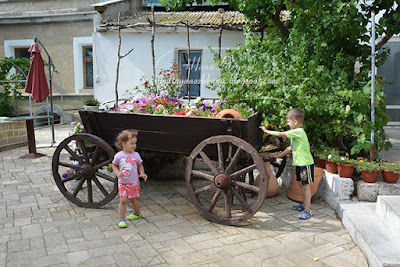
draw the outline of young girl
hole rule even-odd
[[[139,153],[135,152],[137,140],[137,131],[131,130],[123,130],[118,136],[115,145],[120,150],[115,156],[112,163],[113,163],[112,167],[114,172],[118,178],[118,185],[120,200],[119,208],[120,218],[118,222],[119,228],[126,228],[127,226],[125,218],[127,202],[129,198],[133,204],[134,212],[126,217],[129,220],[135,220],[141,218],[142,214],[140,212],[140,205],[137,198],[140,194],[140,188],[139,177],[141,177],[147,182],[147,176],[144,171],[142,160]]]

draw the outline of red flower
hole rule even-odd
[[[148,83],[148,81],[144,82],[144,85],[147,85]]]
[[[173,113],[173,115],[177,115],[186,116],[186,114],[184,110],[180,110],[177,114],[177,112]]]

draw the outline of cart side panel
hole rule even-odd
[[[98,136],[111,145],[114,145],[115,139],[119,132],[126,129],[135,129],[139,131],[138,148],[143,150],[189,155],[196,145],[205,139],[212,136],[219,135],[234,135],[247,141],[252,145],[256,147],[261,144],[259,124],[260,120],[259,113],[245,119],[220,119],[199,117],[169,116],[144,114],[104,112],[81,110],[80,113],[86,132],[91,133]]]
[[[227,134],[227,130],[226,123],[221,123],[221,121],[207,118],[195,118],[176,116],[161,116],[157,115],[113,113],[90,111],[80,111],[81,116],[86,132],[91,133],[98,136],[111,145],[114,145],[115,139],[119,132],[126,129],[134,129],[139,131],[138,148],[143,150],[181,154],[189,154],[197,144],[206,138],[215,135]]]

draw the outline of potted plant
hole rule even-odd
[[[328,158],[329,153],[329,149],[322,147],[320,148],[314,148],[314,155],[316,159],[317,167],[319,167],[325,169],[326,162]]]
[[[98,110],[100,105],[100,101],[96,100],[98,99],[92,98],[86,98],[88,99],[84,100],[83,105],[84,103],[84,108],[87,110]]]
[[[361,177],[364,182],[370,183],[374,183],[377,179],[378,176],[381,169],[381,167],[379,163],[375,161],[371,162],[366,159],[360,158],[356,161],[356,167],[361,173]]]
[[[76,175],[77,174],[79,174],[79,171],[73,168],[71,168],[67,170],[62,176],[63,179],[66,179]],[[71,190],[75,190],[78,184],[80,179],[81,179],[81,176],[78,176],[73,179],[69,181],[68,182],[68,186]],[[78,166],[81,166],[79,165],[81,164],[77,163]]]
[[[336,174],[338,173],[337,166],[336,162],[337,162],[340,156],[338,150],[334,148],[333,148],[328,151],[329,153],[327,157],[327,162],[326,160],[325,167],[326,171],[330,172],[331,173]]]
[[[345,178],[351,178],[353,174],[355,166],[355,164],[354,160],[349,158],[349,154],[346,152],[347,153],[343,156],[341,156],[336,160],[338,171],[339,176]]]
[[[388,183],[395,183],[398,181],[400,174],[400,162],[391,163],[385,162],[381,164],[382,168],[382,176],[384,181]]]

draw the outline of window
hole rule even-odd
[[[25,47],[23,48],[16,48],[14,49],[15,53],[15,58],[25,58],[30,59],[30,52],[28,52],[29,48],[30,47]]]
[[[400,42],[396,41],[388,42],[383,46],[390,49],[390,53],[387,59],[383,65],[378,68],[377,74],[385,76],[387,82],[393,82],[391,83],[384,83],[384,91],[386,95],[386,113],[390,116],[392,120],[388,125],[400,125],[400,75],[399,77],[400,69]]]
[[[93,55],[92,46],[84,46],[82,47],[83,57],[83,66],[84,84],[84,88],[93,88]]]
[[[179,56],[180,68],[182,73],[184,77],[184,82],[183,89],[181,96],[187,96],[188,92],[188,83],[190,83],[190,96],[195,97],[200,96],[201,76],[201,51],[190,51],[190,78],[189,82],[187,81],[188,69],[188,56],[187,51],[180,51]]]
[[[81,90],[95,87],[94,86],[93,80],[94,74],[93,76],[95,65],[94,66],[95,59],[93,56],[93,46],[92,37],[74,37],[73,40],[74,71],[75,93],[79,94]]]
[[[26,47],[22,48],[18,47],[20,48],[14,48],[14,52],[15,58],[25,58],[30,59],[30,52],[28,52],[28,51],[30,47]],[[17,68],[16,73],[18,74],[22,74],[21,70]],[[26,76],[29,73],[25,73]],[[22,84],[25,86],[25,83]]]

